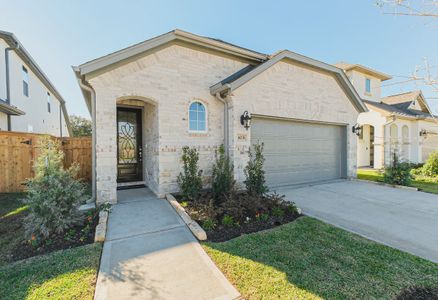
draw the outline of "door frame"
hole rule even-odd
[[[117,183],[124,183],[135,182],[144,180],[144,176],[143,147],[143,108],[141,107],[118,105],[116,108],[116,132],[117,154]],[[136,137],[137,147],[137,178],[130,180],[119,180],[119,141],[118,126],[119,118],[118,114],[119,110],[135,112],[136,113],[137,123]]]

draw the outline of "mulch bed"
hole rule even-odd
[[[41,242],[39,246],[32,245],[29,240],[22,241],[14,250],[11,260],[15,261],[59,250],[74,248],[80,246],[93,243],[94,239],[95,229],[98,223],[98,213],[93,213],[90,220],[86,220],[83,224],[75,226],[70,229],[65,233],[52,235],[49,239]],[[88,230],[83,231],[88,224]]]
[[[301,216],[297,211],[293,203],[285,201],[283,196],[277,195],[273,197],[265,196],[252,202],[252,198],[245,193],[239,193],[234,195],[234,203],[229,204],[225,199],[220,205],[214,204],[211,193],[207,191],[201,195],[200,200],[192,201],[187,201],[180,195],[175,195],[177,201],[184,204],[186,212],[190,215],[190,217],[201,225],[207,234],[208,241],[215,242],[223,242],[234,238],[243,235],[273,228],[293,221]],[[224,225],[221,221],[225,215],[231,215],[236,223],[232,225]],[[213,220],[216,225],[214,229],[206,228],[205,224],[206,220]],[[281,216],[275,214],[275,210],[280,210],[283,212]],[[236,209],[236,203],[241,203],[242,206]],[[235,213],[237,209],[240,213]],[[260,215],[265,217],[261,219]]]
[[[402,291],[396,298],[396,300],[438,300],[438,287],[434,288],[426,287],[413,286]]]

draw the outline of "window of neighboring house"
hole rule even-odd
[[[206,110],[204,105],[200,102],[196,101],[197,102],[192,102],[189,107],[189,130],[195,132],[203,132],[207,131],[206,116]]]
[[[47,108],[49,113],[51,113],[51,96],[49,92],[47,92]]]
[[[365,81],[365,92],[369,94],[371,93],[371,80],[368,78],[366,78]]]
[[[23,65],[22,69],[23,77],[23,94],[27,97],[29,97],[29,76],[28,71]]]

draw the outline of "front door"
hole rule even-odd
[[[118,147],[117,151],[118,171],[117,182],[124,182],[141,181],[143,180],[142,167],[142,113],[141,109],[117,107],[117,143]]]

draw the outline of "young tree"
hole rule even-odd
[[[244,172],[246,179],[244,182],[247,190],[249,194],[260,196],[268,192],[268,187],[266,186],[265,173],[263,167],[265,159],[263,153],[264,143],[258,143],[253,146],[253,150],[250,149],[249,154],[249,160],[247,165],[244,170]]]
[[[74,137],[91,136],[92,132],[92,124],[91,120],[78,116],[74,115],[70,116],[70,122],[73,134]]]

